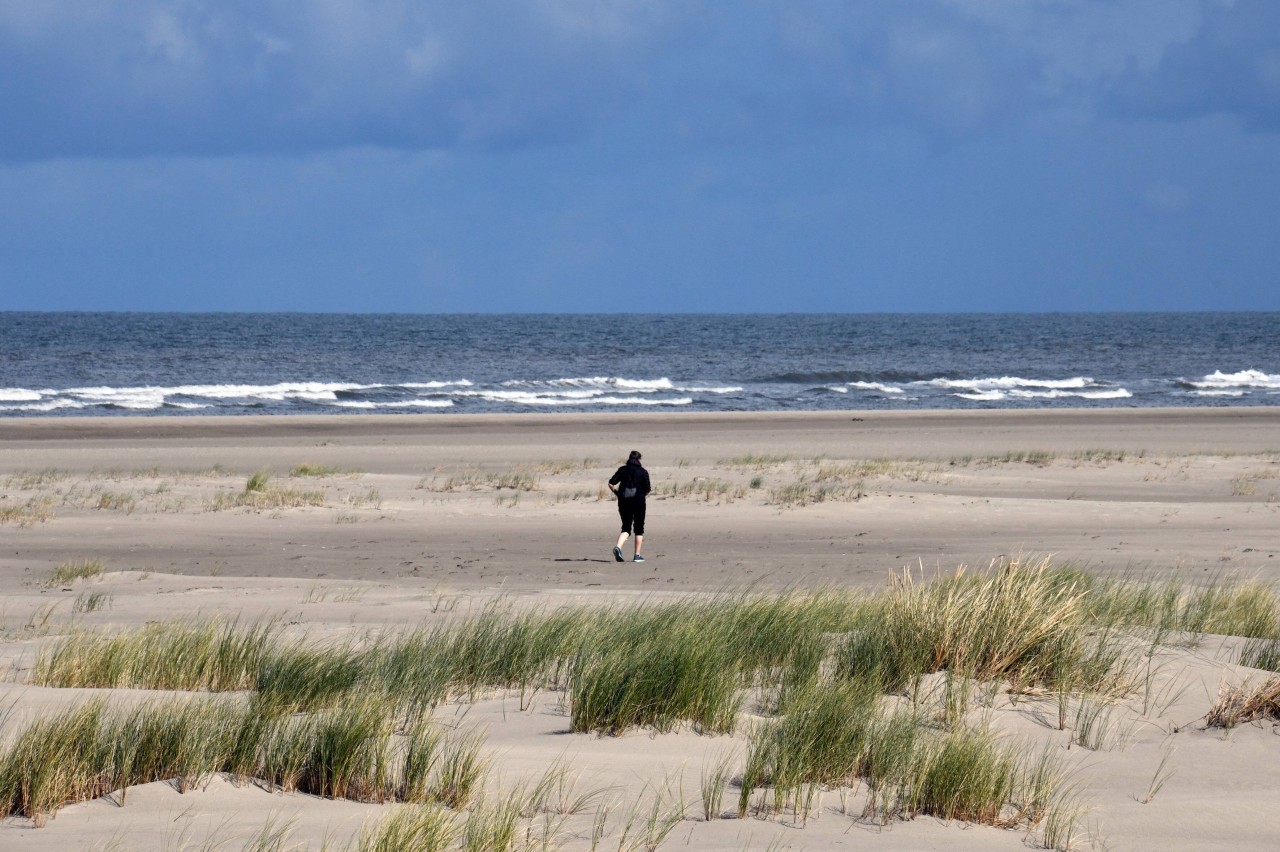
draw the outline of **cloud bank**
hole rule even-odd
[[[0,158],[12,161],[86,157],[285,155],[357,147],[420,150],[519,148],[587,139],[633,116],[654,114],[653,139],[696,144],[700,138],[802,131],[815,125],[896,126],[942,141],[964,139],[1056,109],[1111,119],[1133,117],[1175,121],[1225,113],[1257,132],[1280,128],[1280,5],[1266,0],[1159,0],[1005,3],[965,0],[848,3],[813,0],[688,3],[659,0],[546,0],[524,3],[472,0],[468,2],[224,0],[87,0],[53,3],[0,0]]]

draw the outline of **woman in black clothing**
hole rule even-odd
[[[634,530],[635,539],[634,552],[634,562],[643,562],[644,558],[641,554],[643,540],[646,505],[645,497],[650,491],[650,476],[641,463],[641,452],[632,450],[627,463],[619,468],[608,482],[609,489],[618,497],[618,508],[622,524],[621,532],[612,553],[617,562],[625,561],[621,547]]]

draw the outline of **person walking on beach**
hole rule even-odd
[[[635,537],[633,562],[645,562],[641,552],[643,541],[646,507],[646,496],[650,491],[650,476],[641,463],[641,453],[634,450],[629,453],[628,461],[615,472],[608,482],[609,489],[618,497],[618,509],[621,519],[621,532],[613,549],[614,558],[618,562],[625,562],[621,547],[633,532]]]

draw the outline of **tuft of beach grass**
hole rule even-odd
[[[285,635],[278,621],[189,620],[118,632],[80,630],[44,643],[31,680],[49,686],[152,688],[194,693],[125,713],[93,703],[41,721],[0,751],[0,790],[8,813],[42,821],[68,801],[120,792],[161,775],[194,786],[218,772],[278,789],[360,801],[411,803],[430,825],[437,810],[473,809],[467,821],[448,819],[455,840],[501,848],[514,811],[525,837],[555,838],[559,814],[583,809],[569,792],[548,793],[549,781],[496,796],[483,782],[490,770],[479,734],[442,730],[429,715],[441,702],[516,694],[524,710],[543,689],[560,694],[574,732],[613,735],[636,729],[738,733],[748,741],[737,800],[740,814],[781,815],[801,825],[821,811],[823,790],[866,789],[864,818],[877,823],[920,815],[1030,829],[1061,843],[1079,823],[1058,758],[997,737],[971,709],[1000,692],[1050,698],[1074,744],[1096,749],[1118,746],[1126,734],[1109,715],[1115,702],[1151,688],[1152,654],[1159,645],[1211,632],[1254,637],[1261,650],[1280,640],[1276,594],[1266,583],[1220,578],[1197,584],[1095,576],[1042,558],[997,561],[986,571],[960,570],[928,579],[904,572],[879,594],[835,591],[727,594],[596,608],[518,610],[503,600],[438,624],[319,641]],[[1280,715],[1280,678],[1226,691],[1205,724],[1226,726]],[[625,816],[620,848],[647,848],[683,807],[645,801]],[[702,817],[719,816],[730,765],[726,756],[703,772]]]
[[[95,579],[101,577],[104,571],[104,563],[100,560],[80,560],[60,563],[45,583],[46,587],[53,587],[71,584],[78,580]]]

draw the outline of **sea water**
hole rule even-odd
[[[1280,313],[1119,314],[639,315],[411,315],[0,313],[0,416],[403,412],[462,413],[631,410],[744,411],[1256,406],[1280,404]]]

